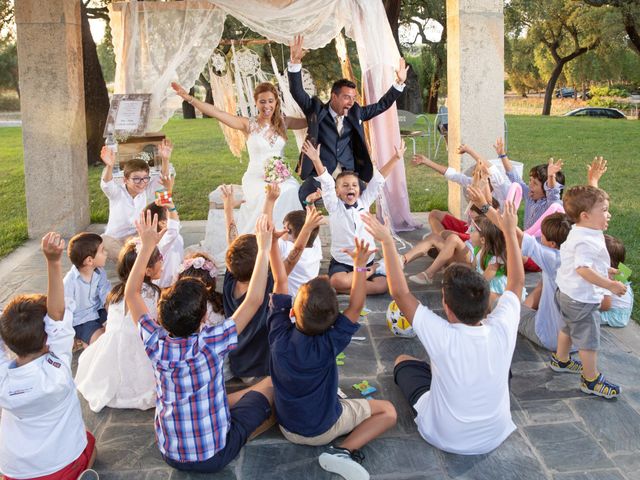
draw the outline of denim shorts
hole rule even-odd
[[[75,331],[75,337],[87,344],[89,344],[91,338],[96,331],[102,328],[107,319],[107,311],[103,309],[98,310],[99,318],[95,320],[90,321],[77,325],[73,327]]]

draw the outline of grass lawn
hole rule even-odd
[[[565,160],[565,174],[569,186],[585,182],[587,165],[595,155],[604,155],[609,161],[609,170],[601,181],[601,187],[610,193],[612,218],[609,233],[623,239],[627,250],[627,263],[635,273],[633,277],[636,285],[640,269],[638,225],[640,225],[640,191],[638,187],[637,148],[640,135],[640,121],[614,121],[606,119],[523,116],[507,116],[509,143],[508,150],[511,158],[525,163],[525,173],[532,165],[544,162],[551,156]],[[247,163],[246,152],[240,161],[231,155],[216,121],[208,119],[190,120],[173,119],[164,127],[164,133],[173,140],[175,146],[172,160],[178,174],[175,196],[182,220],[206,219],[208,208],[208,193],[221,183],[240,183]],[[3,174],[0,178],[0,256],[5,255],[26,239],[26,210],[24,196],[21,132],[20,128],[0,128],[0,167]],[[413,167],[407,157],[408,187],[412,211],[424,211],[435,208],[446,209],[446,183],[441,176],[426,168]],[[99,188],[100,167],[90,168],[91,222],[106,223],[109,205]],[[287,158],[296,159],[294,141],[290,140],[286,153]],[[442,147],[437,160],[444,164],[446,160],[446,153]],[[633,317],[640,322],[640,307],[636,304]],[[640,289],[635,285],[636,298],[640,298]],[[424,144],[419,144],[418,149],[425,150]]]

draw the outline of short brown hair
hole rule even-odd
[[[565,213],[557,212],[544,218],[541,224],[541,231],[547,240],[555,243],[559,247],[566,239],[571,229],[572,224],[569,218]]]
[[[86,258],[95,256],[99,247],[103,241],[101,236],[95,233],[83,232],[72,237],[69,242],[68,247],[68,255],[71,262],[77,268],[81,268]]]
[[[624,263],[626,255],[626,250],[624,245],[621,240],[611,235],[605,234],[604,237],[607,250],[610,256],[611,263],[611,267],[618,269],[620,263]]]
[[[149,173],[149,166],[146,161],[139,158],[135,158],[126,162],[124,166],[124,177],[127,178],[134,172],[139,171],[144,171]]]
[[[150,202],[147,206],[146,205],[143,211],[146,214],[150,210],[152,219],[154,215],[157,215],[158,226],[156,227],[159,233],[162,229],[159,222],[167,220],[168,214],[168,209],[166,206],[158,205],[154,202]]]
[[[315,336],[323,333],[329,329],[335,322],[339,313],[339,307],[336,293],[331,284],[328,276],[323,275],[317,277],[302,285],[298,291],[295,304],[296,308],[296,318],[299,326],[306,335]]]
[[[575,224],[579,222],[581,213],[590,211],[596,203],[610,199],[608,195],[604,190],[588,185],[580,185],[569,188],[564,196],[563,205],[566,213]]]
[[[45,344],[47,338],[44,326],[44,318],[47,313],[46,296],[37,294],[19,295],[13,298],[6,307],[0,318],[0,335],[9,349],[19,356],[24,356],[35,353],[41,350]]]
[[[301,231],[306,219],[307,212],[304,210],[295,210],[288,213],[284,218],[283,223],[288,223],[291,227],[292,232],[291,233],[294,238],[297,238]],[[311,233],[305,248],[309,248],[313,246],[315,240],[319,232],[319,227],[316,227]]]
[[[257,240],[255,234],[245,234],[239,236],[232,242],[227,251],[226,256],[226,265],[228,269],[237,281],[244,282],[248,282],[251,278],[256,260],[258,249]]]

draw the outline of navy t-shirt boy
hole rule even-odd
[[[269,271],[263,303],[257,311],[252,319],[238,337],[237,349],[229,353],[230,371],[237,377],[261,377],[269,375],[269,347],[266,321],[268,312],[269,298],[268,294],[273,290],[274,281],[271,273]],[[236,299],[233,294],[237,281],[231,273],[227,271],[224,278],[223,287],[223,305],[225,317],[229,319],[245,299],[246,293]]]
[[[335,357],[347,347],[353,334],[358,330],[359,324],[351,322],[346,316],[339,314],[333,326],[321,335],[309,336],[298,330],[289,315],[292,304],[292,296],[284,294],[272,294],[269,315],[267,322],[271,352],[270,368],[274,389],[274,403],[278,423],[290,432],[307,437],[317,436],[325,432],[335,424],[342,412],[337,394],[338,384],[338,373]]]

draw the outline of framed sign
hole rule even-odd
[[[149,109],[151,94],[114,94],[112,98],[110,107],[103,135],[105,137],[111,134],[119,137],[142,136],[145,132]]]

